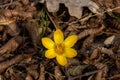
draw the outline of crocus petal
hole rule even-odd
[[[45,52],[45,57],[51,59],[56,57],[56,53],[55,53],[54,49],[50,49]]]
[[[59,44],[63,42],[64,38],[63,32],[59,29],[57,29],[54,33],[54,40],[56,44]]]
[[[60,55],[56,57],[57,62],[61,65],[64,66],[67,64],[67,60],[65,56],[60,56]]]
[[[45,48],[49,49],[54,48],[54,44],[55,45],[53,41],[49,38],[42,38],[42,43]]]
[[[67,50],[66,48],[64,53],[66,57],[71,58],[75,57],[77,54],[76,50],[71,48],[67,48]]]
[[[70,48],[70,47],[74,46],[74,45],[77,41],[78,40],[78,36],[74,35],[69,36],[68,38],[66,38],[64,42],[65,46]]]

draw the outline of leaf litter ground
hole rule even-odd
[[[77,0],[74,2],[71,0],[1,0],[0,3],[0,79],[3,80],[120,80],[120,0],[104,0],[106,1],[101,0],[95,1],[97,0],[86,0],[88,1],[81,0]],[[58,28],[62,30],[65,36],[66,37],[70,35],[74,34],[78,35],[79,39],[75,45],[74,48],[77,50],[78,54],[75,58],[68,59],[68,64],[63,67],[58,64],[55,59],[49,59],[45,58],[44,54],[46,49],[42,46],[41,42],[41,38],[46,36],[47,37],[53,38],[54,31]]]

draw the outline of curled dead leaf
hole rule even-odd
[[[97,58],[99,53],[98,54],[98,49],[95,49],[91,55],[90,58],[90,60],[95,60],[93,59]]]
[[[54,70],[56,80],[64,80],[62,78],[62,74],[59,67],[57,65],[55,68],[55,72]]]
[[[38,80],[45,80],[45,68],[44,64],[41,63],[40,66],[40,71],[41,69],[40,73],[39,78]]]
[[[108,72],[108,68],[106,64],[103,64],[103,63],[98,63],[98,64],[96,64],[96,66],[98,69],[101,69],[99,72],[96,74],[95,80],[108,80],[106,79],[107,73]],[[102,69],[101,68],[102,68]]]

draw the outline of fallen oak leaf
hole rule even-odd
[[[97,4],[90,0],[74,0],[76,1],[71,0],[67,0],[65,4],[65,5],[68,9],[69,12],[71,16],[75,16],[77,18],[81,18],[83,10],[83,7],[87,7],[94,13],[99,13],[98,10],[99,8]]]
[[[73,0],[75,1],[71,0],[43,0],[46,1],[46,5],[49,12],[56,12],[60,9],[59,8],[60,3],[63,3],[68,9],[70,15],[76,17],[77,18],[81,18],[83,10],[83,7],[87,7],[94,13],[98,13],[99,15],[99,10],[98,12],[99,6],[97,4],[90,0]]]
[[[94,50],[91,55],[90,58],[90,60],[93,60],[97,58],[99,54],[99,50],[98,49],[94,49]]]
[[[25,38],[20,36],[15,36],[17,37],[14,37],[8,41],[5,45],[0,48],[0,55],[6,53],[6,52],[9,53],[16,50],[21,43],[22,43]]]

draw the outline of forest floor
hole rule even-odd
[[[120,80],[120,0],[0,0],[0,80]],[[55,58],[49,60],[45,55],[45,51],[47,50],[44,46],[41,41],[42,37],[47,37],[53,39],[54,32],[58,29],[61,30],[66,38],[71,35],[78,35],[78,40],[73,47],[77,52],[77,56],[73,58],[67,58],[68,63],[64,66],[60,65]]]

